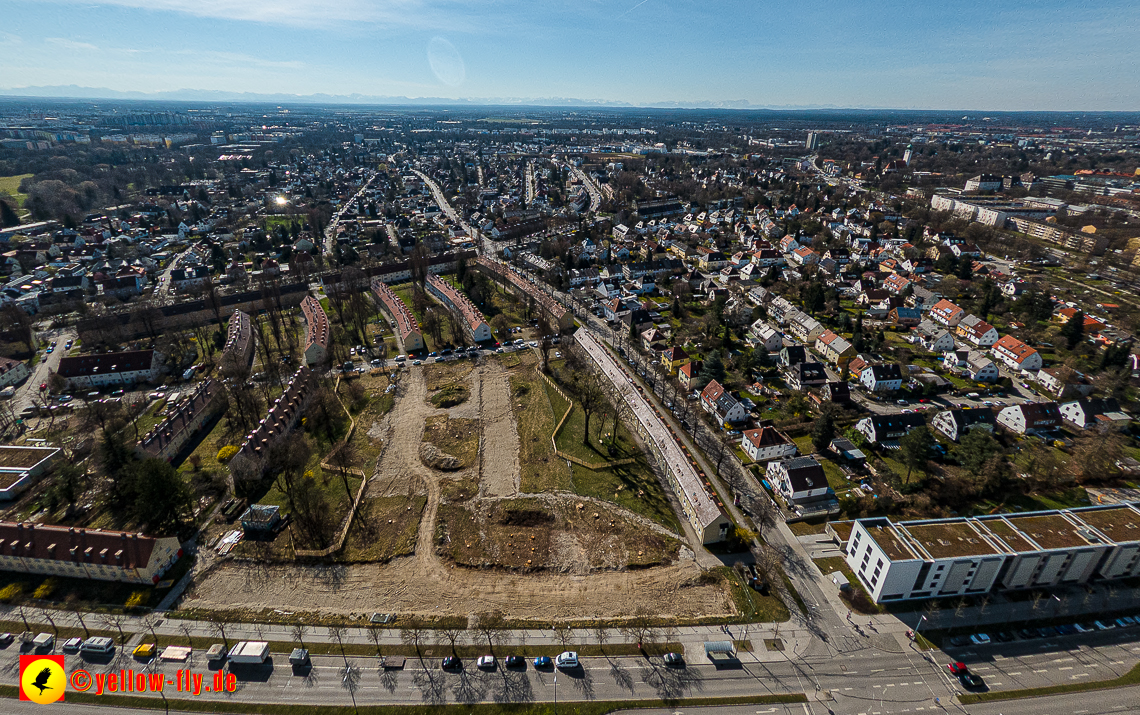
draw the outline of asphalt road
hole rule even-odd
[[[44,354],[41,350],[41,358],[34,368],[26,381],[16,389],[16,393],[13,397],[13,409],[16,415],[32,404],[32,400],[39,394],[39,386],[47,382],[49,371],[54,371],[58,369],[59,361],[67,352],[64,348],[66,341],[77,339],[77,333],[73,325],[58,329],[49,329],[37,332],[37,336],[42,340],[57,341],[56,349],[50,354]]]
[[[762,694],[800,692],[839,713],[896,713],[935,709],[950,702],[963,689],[944,667],[950,657],[904,649],[894,652],[877,648],[868,643],[863,649],[842,654],[781,652],[742,653],[739,667],[719,669],[704,661],[703,653],[687,652],[688,667],[667,668],[658,657],[583,658],[581,668],[557,674],[558,702],[642,698],[678,698],[712,696],[753,696]],[[458,672],[443,672],[438,665],[448,647],[427,645],[424,661],[409,658],[403,670],[382,671],[376,658],[348,656],[355,678],[355,692],[350,693],[344,682],[345,660],[338,656],[314,656],[312,667],[295,671],[279,653],[266,666],[225,666],[238,680],[237,692],[228,695],[202,692],[196,699],[219,697],[245,702],[314,704],[350,704],[354,693],[357,704],[512,702],[549,702],[555,699],[555,671],[536,671],[531,663],[518,670],[478,670],[469,659]],[[1115,677],[1134,665],[1140,649],[1134,635],[1122,633],[1089,646],[1069,641],[1068,647],[1027,642],[953,654],[984,679],[991,690],[1016,689]],[[146,663],[121,652],[109,658],[91,659],[75,654],[64,655],[67,674],[83,668],[94,678],[127,670],[164,673],[168,679],[165,692],[168,698],[195,698],[193,694],[175,689],[179,668],[202,674],[208,686],[214,671],[197,650],[186,663]],[[18,652],[14,645],[0,651],[0,678],[13,683],[18,671]],[[1055,708],[1029,711],[1079,713],[1079,709],[1062,711]],[[964,712],[978,711],[971,705]]]

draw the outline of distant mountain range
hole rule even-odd
[[[0,96],[15,97],[173,101],[240,102],[286,104],[298,104],[419,105],[521,106],[578,107],[626,107],[717,109],[808,109],[841,108],[836,105],[808,105],[792,106],[758,105],[745,100],[705,101],[667,101],[639,104],[617,101],[554,97],[527,98],[501,97],[455,99],[451,98],[366,95],[355,93],[346,95],[231,92],[214,90],[188,89],[154,92],[126,91],[74,85],[53,85],[0,88]]]

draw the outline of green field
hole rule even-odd
[[[32,174],[22,174],[20,175],[6,176],[0,177],[0,195],[10,195],[15,199],[18,209],[22,209],[24,205],[27,195],[19,192],[19,186],[23,179],[33,176]],[[26,213],[18,210],[17,213]]]

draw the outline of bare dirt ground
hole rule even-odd
[[[519,438],[515,419],[510,404],[510,388],[506,373],[499,362],[491,362],[482,368],[481,411],[484,432],[481,447],[481,491],[483,496],[502,497],[518,494],[520,477],[519,456]]]
[[[732,599],[720,583],[708,579],[684,546],[670,564],[629,570],[637,561],[639,532],[647,537],[650,526],[659,541],[674,534],[621,508],[568,495],[519,495],[518,434],[511,406],[507,373],[497,361],[491,361],[472,372],[472,400],[451,410],[436,409],[426,401],[428,392],[422,372],[413,370],[403,378],[394,409],[369,429],[369,435],[386,442],[368,491],[371,497],[427,494],[413,555],[386,563],[312,566],[269,566],[234,562],[216,569],[183,600],[184,607],[261,610],[274,608],[333,613],[391,612],[429,616],[464,615],[498,609],[511,618],[541,621],[619,617],[645,611],[678,618],[735,614]],[[495,503],[509,504],[514,497],[543,500],[572,521],[584,522],[596,512],[602,527],[616,519],[613,534],[595,526],[588,534],[576,526],[569,530],[547,530],[549,566],[540,571],[466,568],[442,557],[436,547],[441,497],[447,498],[449,513],[477,520],[474,514],[493,512]],[[473,408],[483,425],[480,466],[450,473],[439,472],[423,465],[418,456],[427,416],[474,417]],[[483,532],[518,529],[488,522],[473,525]],[[449,499],[457,493],[477,507],[470,511]],[[611,537],[623,533],[620,545]]]

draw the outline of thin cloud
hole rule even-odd
[[[468,3],[456,2],[452,0],[339,0],[335,2],[314,2],[310,0],[97,0],[92,3],[81,3],[87,6],[94,5],[123,7],[151,11],[174,12],[199,17],[305,27],[320,27],[349,23],[363,23],[387,25],[416,25],[437,22],[445,18],[451,8],[442,6],[470,7]],[[80,4],[72,0],[49,0],[63,4]]]
[[[45,39],[46,42],[68,49],[74,50],[95,51],[100,51],[99,47],[90,43],[76,41],[64,38],[58,38],[50,37]]]

